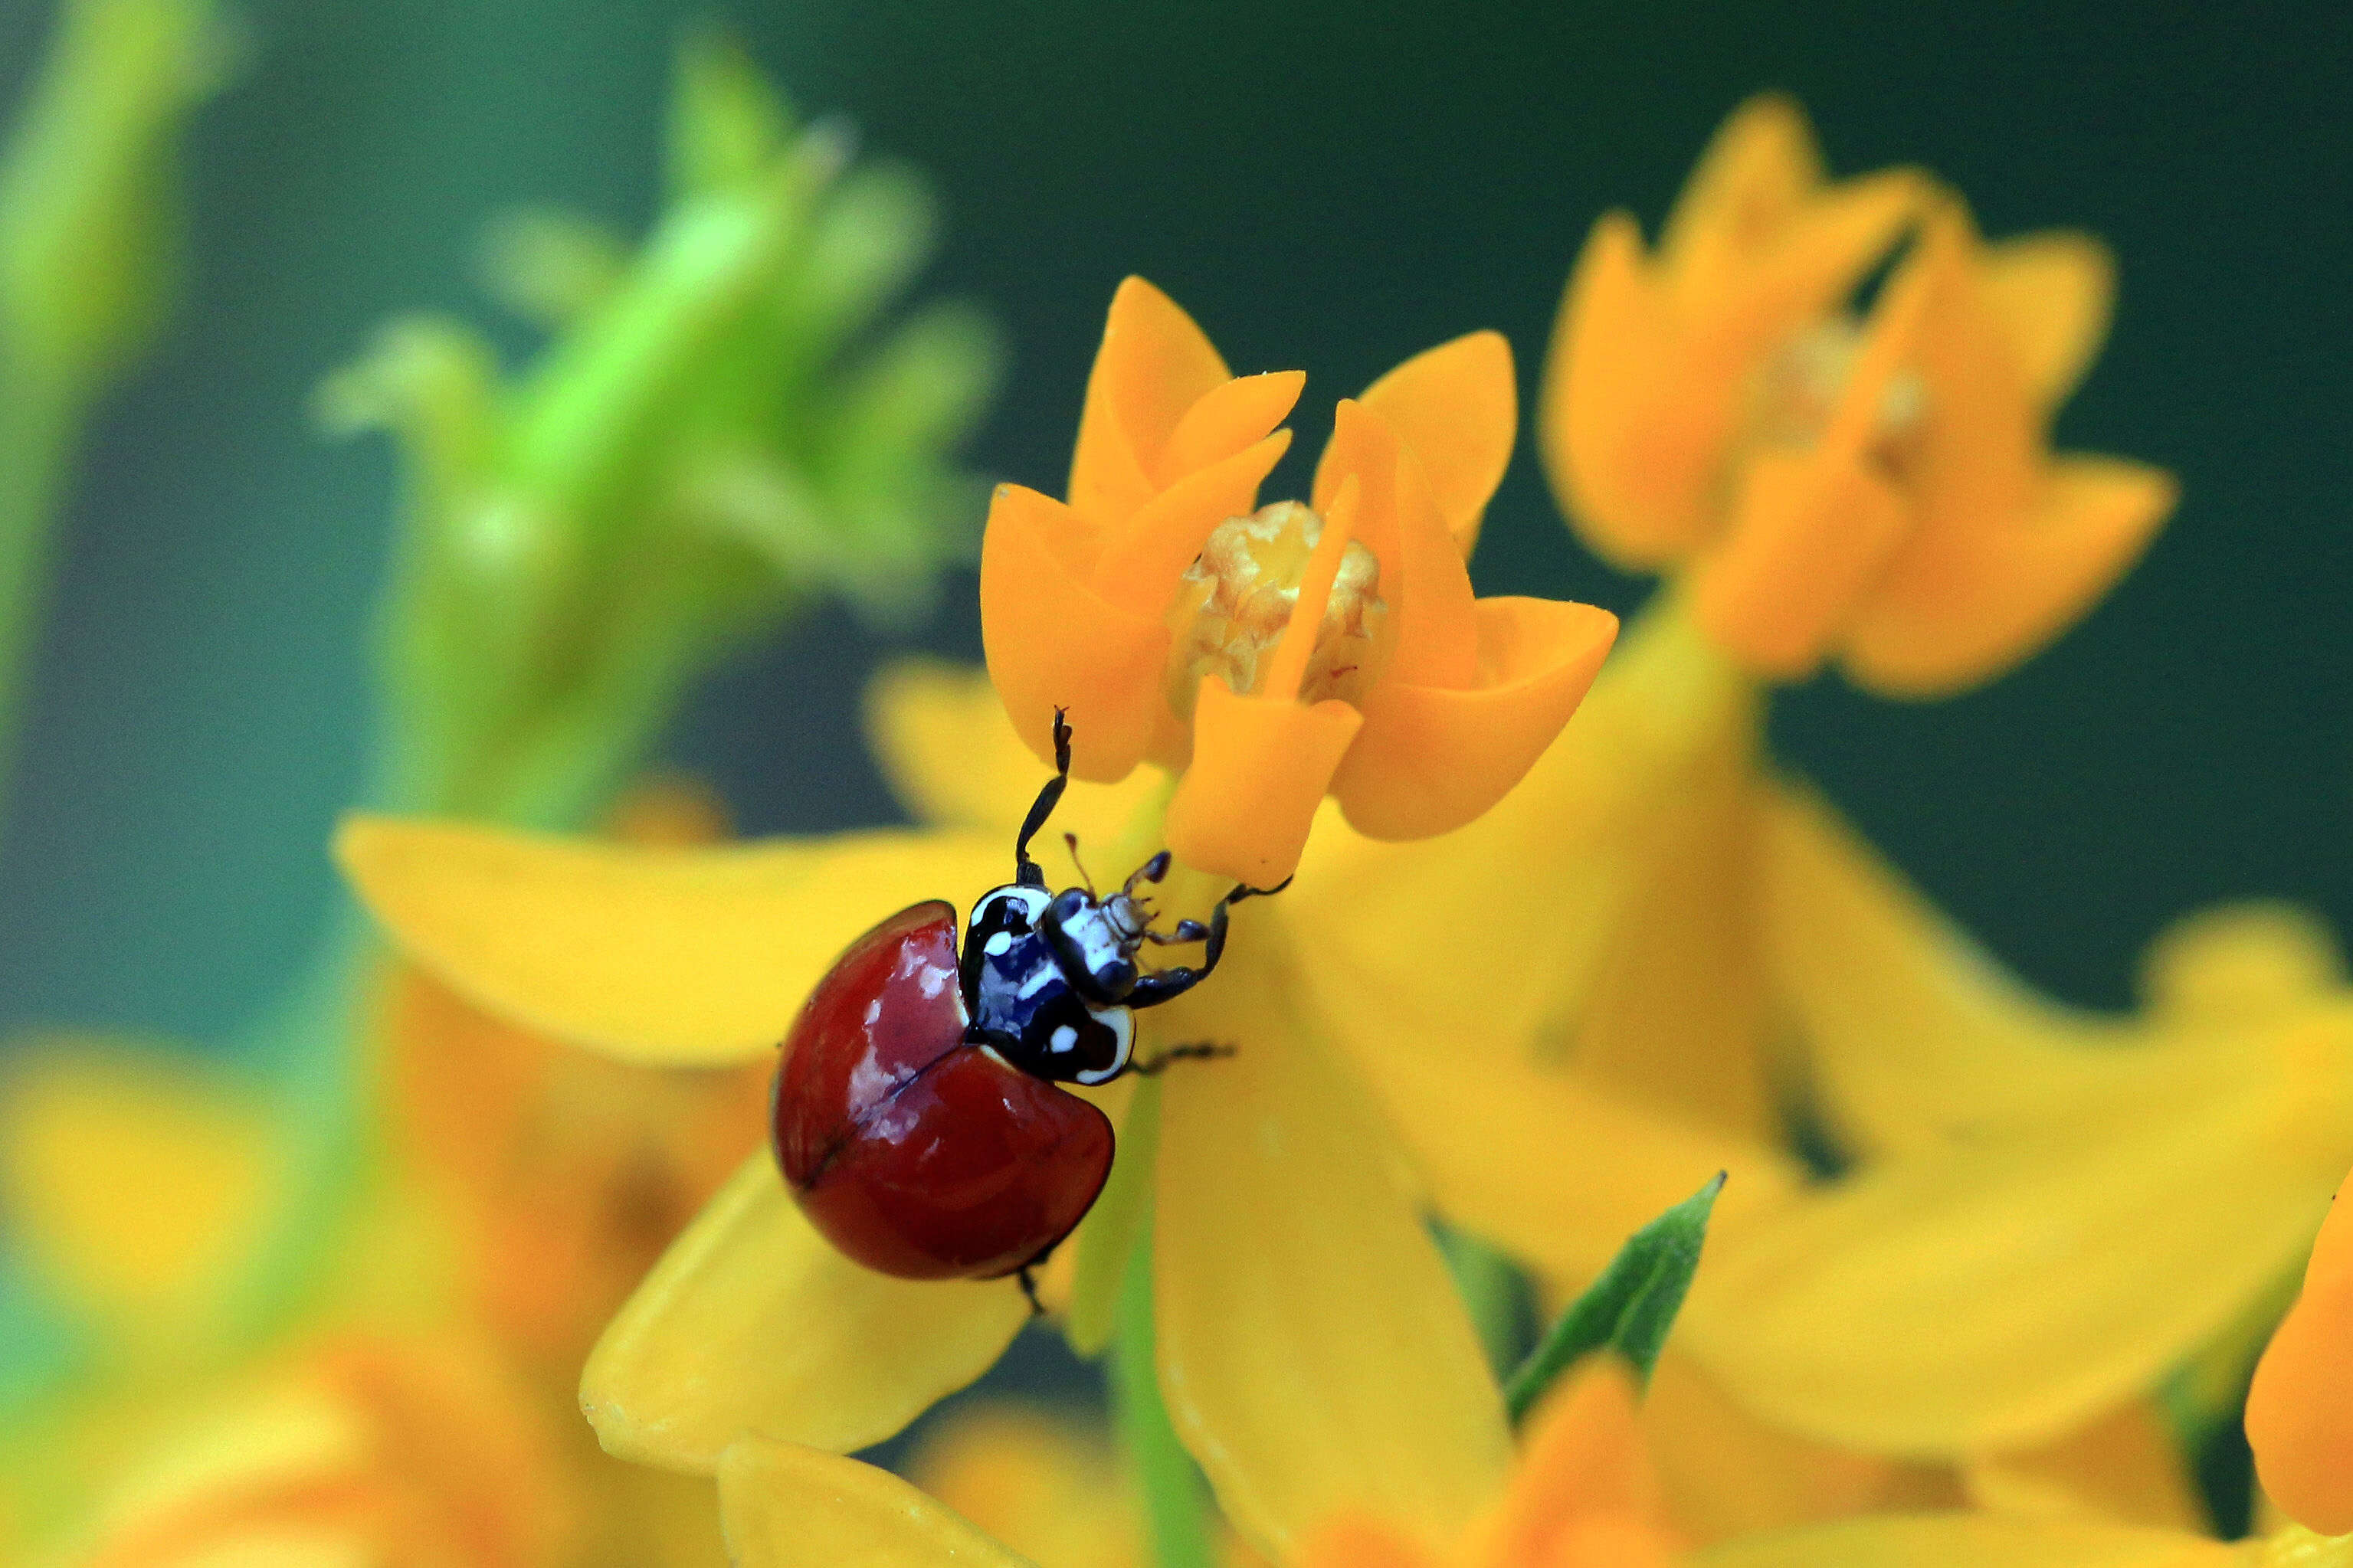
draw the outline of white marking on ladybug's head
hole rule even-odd
[[[990,936],[984,944],[984,952],[990,956],[1000,957],[1011,950],[1014,939],[1009,932],[1001,931]]]
[[[1124,959],[1134,949],[1134,937],[1115,920],[1108,904],[1092,904],[1061,923],[1062,931],[1077,949],[1090,973],[1101,973]]]
[[[1067,1024],[1055,1028],[1050,1036],[1050,1049],[1058,1054],[1069,1053],[1076,1045],[1078,1040],[1077,1031]]]

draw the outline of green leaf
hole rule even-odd
[[[1696,1194],[1635,1233],[1594,1284],[1578,1298],[1511,1379],[1505,1392],[1512,1420],[1522,1421],[1555,1381],[1579,1359],[1597,1351],[1609,1350],[1625,1358],[1646,1383],[1698,1266],[1710,1214],[1726,1177],[1721,1173]]]

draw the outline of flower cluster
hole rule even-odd
[[[2353,1566],[2353,1222],[2328,1205],[2353,1159],[2353,994],[2328,933],[2277,905],[2190,914],[2151,949],[2139,1006],[2110,1016],[2060,1006],[2009,975],[1766,751],[1772,688],[1834,666],[1871,693],[1926,699],[1987,682],[2054,641],[2123,575],[2173,506],[2170,477],[2124,459],[2052,453],[2049,426],[2105,331],[2113,268],[2087,236],[1984,240],[1957,194],[1913,169],[1831,182],[1794,104],[1759,98],[1721,130],[1652,248],[1625,215],[1600,219],[1570,276],[1535,409],[1542,454],[1572,529],[1606,560],[1670,578],[1629,631],[1591,605],[1475,593],[1470,557],[1517,441],[1517,373],[1500,335],[1470,331],[1341,399],[1304,500],[1263,500],[1304,375],[1234,373],[1186,311],[1140,278],[1118,286],[1082,400],[1064,494],[999,485],[977,552],[985,668],[905,662],[873,683],[868,736],[912,826],[737,842],[708,798],[674,782],[614,798],[691,673],[812,588],[893,603],[954,554],[945,447],[973,415],[991,356],[969,317],[929,314],[841,360],[921,248],[916,188],[789,120],[740,58],[705,39],[682,55],[671,208],[637,257],[576,222],[536,216],[504,231],[503,291],[556,340],[511,387],[458,328],[409,322],[328,392],[338,419],[394,425],[414,460],[386,649],[385,810],[348,818],[334,852],[392,948],[358,1009],[383,1137],[294,1309],[254,1317],[250,1258],[307,1169],[268,1112],[269,1058],[202,1066],[152,1044],[73,1037],[21,1051],[0,1089],[0,1214],[27,1277],[79,1309],[92,1386],[43,1433],[0,1424],[0,1523],[102,1565],[363,1560],[418,1568],[733,1563],[1206,1568],[1854,1568],[1903,1563]],[[869,1142],[904,1152],[841,1211],[885,1227],[909,1181],[974,1210],[1052,1175],[1057,1147],[987,1158],[1014,1098],[922,1092],[965,1068],[1117,1130],[1077,1227],[994,1278],[899,1278],[846,1256],[802,1205]],[[860,1458],[984,1375],[1033,1322],[1105,1367],[1116,1428],[968,1404],[923,1431],[900,1476]],[[777,1042],[815,1052],[849,1104],[801,1173],[767,1146]],[[2263,1506],[2249,1541],[2217,1541],[2189,1453],[2236,1426],[2252,1445]]]

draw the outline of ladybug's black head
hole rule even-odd
[[[1222,955],[1229,904],[1259,891],[1240,886],[1218,901],[1207,924],[1185,919],[1166,933],[1153,929],[1151,910],[1136,889],[1165,879],[1172,861],[1166,850],[1152,857],[1109,897],[1099,897],[1090,885],[1050,894],[1042,868],[1029,854],[1029,843],[1048,820],[1068,784],[1071,729],[1059,710],[1053,726],[1058,774],[1041,789],[1016,840],[1016,881],[994,889],[976,903],[967,924],[960,968],[969,1041],[993,1049],[1016,1068],[1051,1080],[1092,1084],[1107,1081],[1126,1068],[1133,1048],[1134,1008],[1153,1006],[1181,994],[1208,976]],[[1145,969],[1137,960],[1144,943],[1206,943],[1200,966]]]

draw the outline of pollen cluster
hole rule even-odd
[[[1310,556],[1324,534],[1324,521],[1314,509],[1287,500],[1218,524],[1181,581],[1167,616],[1173,640],[1164,684],[1170,708],[1180,720],[1190,722],[1203,676],[1219,675],[1238,696],[1259,692],[1269,657],[1280,644],[1293,617]],[[1348,542],[1321,619],[1298,696],[1303,704],[1335,697],[1356,706],[1374,682],[1387,646],[1382,637],[1387,607],[1378,595],[1379,562],[1360,542]]]

